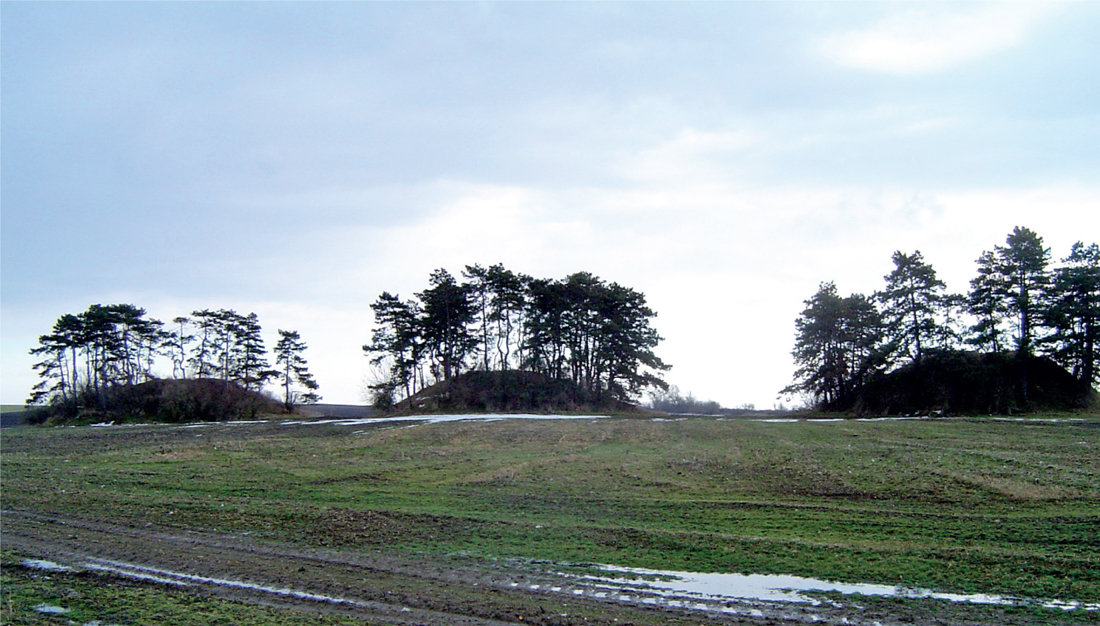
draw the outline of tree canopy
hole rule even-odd
[[[1042,325],[1050,331],[1040,339],[1041,350],[1068,369],[1080,380],[1092,383],[1100,380],[1095,364],[1100,356],[1100,265],[1100,246],[1094,243],[1087,246],[1080,241],[1073,245],[1070,253],[1055,270],[1045,296],[1042,312]]]
[[[925,261],[919,250],[908,255],[896,250],[891,258],[896,268],[885,277],[886,288],[876,296],[882,307],[883,322],[895,351],[916,361],[920,360],[924,350],[931,346],[939,325],[937,318],[944,302],[945,284],[937,278],[935,270]]]
[[[467,266],[463,272],[466,282],[460,283],[443,268],[430,274],[428,289],[415,294],[415,300],[402,301],[400,297],[384,291],[372,305],[376,326],[364,351],[379,371],[379,380],[372,385],[377,401],[383,405],[414,395],[419,389],[469,370],[521,370],[540,373],[551,379],[569,380],[594,395],[625,401],[636,399],[645,389],[666,387],[660,373],[670,368],[653,353],[661,338],[649,322],[657,315],[647,306],[644,294],[614,282],[610,283],[584,271],[559,279],[537,279],[513,272],[498,264],[487,268],[476,265]]]
[[[1016,340],[1017,348],[1021,353],[1030,354],[1032,350],[1034,327],[1042,306],[1040,298],[1049,281],[1048,269],[1050,250],[1043,247],[1042,238],[1029,229],[1017,226],[1006,239],[1006,247],[997,246],[994,250],[998,263],[1000,289],[998,293],[1004,303],[1004,309],[1015,316],[1017,329]]]
[[[146,310],[131,304],[92,305],[85,312],[60,316],[49,334],[43,335],[30,353],[39,359],[33,366],[40,377],[27,402],[29,406],[50,407],[57,413],[72,416],[89,409],[104,412],[145,410],[134,406],[137,386],[160,380],[154,371],[159,358],[171,363],[172,378],[218,382],[222,398],[232,398],[234,402],[219,404],[225,411],[255,414],[257,396],[271,378],[280,377],[288,389],[288,377],[308,391],[300,398],[307,402],[316,397],[317,384],[310,376],[300,352],[306,348],[295,331],[280,331],[281,339],[274,356],[281,369],[271,369],[257,314],[244,315],[229,309],[202,309],[173,319],[170,326],[146,316]],[[190,392],[213,393],[213,385],[190,385]],[[186,407],[172,411],[173,415],[186,415]],[[161,386],[164,393],[172,394],[169,387]],[[239,402],[246,402],[248,406],[238,407]]]
[[[1077,242],[1058,267],[1049,268],[1050,251],[1035,232],[1018,226],[1006,237],[1005,244],[981,253],[977,260],[977,272],[966,295],[946,293],[946,286],[919,251],[907,254],[897,250],[892,257],[894,269],[884,277],[885,288],[869,297],[857,293],[842,298],[833,282],[822,283],[795,322],[796,338],[792,353],[796,367],[794,382],[780,393],[804,393],[819,408],[850,407],[868,383],[903,368],[911,380],[921,380],[920,364],[928,353],[937,354],[937,364],[983,363],[987,377],[990,363],[1006,363],[1020,380],[1010,382],[1020,388],[1021,403],[1027,405],[1029,363],[1036,357],[1047,358],[1065,367],[1077,381],[1083,398],[1098,380],[1096,364],[1098,358],[1097,335],[1100,330],[1100,246]],[[1020,361],[939,358],[944,354],[976,348],[979,354],[1002,354],[1011,344]]]
[[[807,393],[818,404],[825,406],[837,406],[851,397],[873,373],[880,370],[886,359],[884,323],[872,300],[859,293],[841,298],[833,282],[821,284],[816,294],[805,303],[806,307],[796,322],[797,337],[793,355],[798,368],[795,375],[796,382],[782,391],[786,393]]]
[[[283,403],[289,413],[297,403],[313,404],[319,401],[320,397],[315,391],[320,387],[309,370],[303,354],[307,347],[297,331],[288,331],[280,329],[278,331],[280,337],[273,350],[277,367],[275,371],[275,376],[281,383],[284,393]],[[303,388],[305,392],[296,391],[295,386]]]

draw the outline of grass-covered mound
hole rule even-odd
[[[224,539],[251,537],[262,543],[264,567],[288,586],[295,570],[276,560],[277,550],[291,550],[304,560],[325,550],[315,564],[347,558],[359,562],[393,550],[423,565],[406,578],[384,569],[350,586],[379,585],[399,593],[374,597],[404,599],[408,590],[431,589],[452,607],[458,605],[441,578],[411,575],[429,568],[485,564],[485,573],[536,564],[602,563],[686,571],[790,574],[847,582],[867,582],[951,591],[1100,602],[1100,460],[1094,452],[1100,418],[1081,420],[764,421],[689,417],[677,420],[621,419],[456,421],[396,429],[389,423],[289,427],[274,423],[211,426],[203,431],[155,428],[95,429],[2,429],[4,509],[108,521],[135,529],[171,524],[170,533],[207,532]],[[944,619],[949,601],[907,623],[968,624],[1096,624],[1096,612],[1044,609],[1045,615]],[[235,567],[231,561],[197,561],[209,546],[181,542],[173,549],[200,574],[211,566]],[[525,615],[524,624],[581,624],[583,619],[562,620],[552,597],[539,594],[548,611]],[[464,583],[463,606],[485,606],[501,589]],[[718,618],[686,619],[665,611],[639,624],[718,624]],[[612,624],[589,599],[589,624]],[[123,614],[79,617],[123,624]],[[885,614],[871,607],[858,621],[869,623]],[[241,623],[228,617],[206,623]],[[904,597],[907,606],[927,604]]]
[[[114,386],[95,393],[85,393],[80,397],[32,409],[26,421],[32,424],[82,424],[111,421],[118,422],[135,421],[180,423],[185,422],[251,419],[260,414],[283,412],[282,404],[264,394],[244,388],[234,383],[214,379],[203,378],[199,379],[154,379],[140,384]]]
[[[570,380],[556,379],[534,372],[509,370],[505,371],[471,371],[431,386],[396,405],[395,410],[401,412],[585,412],[609,411],[620,412],[638,410],[636,406],[615,399],[606,395],[597,395],[577,385]]]
[[[1096,393],[1050,359],[1007,352],[986,354],[955,351],[941,351],[926,356],[919,362],[911,363],[870,382],[857,395],[852,408],[856,413],[890,415],[927,414],[937,412],[960,415],[991,414],[1008,414],[1031,411],[1072,411],[1096,405]]]

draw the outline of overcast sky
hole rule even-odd
[[[880,289],[894,250],[920,250],[953,291],[966,291],[978,257],[1020,224],[1037,232],[1061,259],[1075,240],[1100,241],[1100,3],[191,3],[2,3],[2,172],[0,317],[3,403],[22,403],[35,381],[28,352],[59,316],[98,303],[132,302],[164,320],[204,307],[258,313],[270,346],[278,328],[298,330],[310,347],[306,354],[326,402],[358,403],[369,369],[360,347],[371,339],[371,304],[384,289],[410,298],[440,266],[457,275],[465,265],[502,263],[513,271],[554,279],[582,270],[646,293],[663,341],[656,353],[673,366],[666,379],[699,398],[769,409],[791,377],[795,319],[820,282],[834,280],[842,294]]]

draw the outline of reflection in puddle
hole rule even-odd
[[[562,585],[525,583],[528,589],[637,604],[762,617],[767,614],[785,614],[787,607],[801,605],[858,608],[815,596],[823,593],[927,599],[980,604],[1038,606],[1067,610],[1100,611],[1100,604],[1087,604],[1074,601],[1025,599],[983,594],[958,594],[886,585],[859,583],[838,583],[794,576],[779,575],[702,573],[669,571],[599,565],[600,574],[573,574],[559,571],[555,575],[570,582]],[[111,573],[135,579],[186,587],[196,583],[243,589],[308,600],[362,607],[378,607],[377,603],[237,580],[204,576],[92,557],[82,563],[79,569]],[[79,571],[51,561],[24,559],[23,566],[46,571]],[[811,621],[817,621],[817,615],[802,615]],[[511,581],[508,586],[515,588],[521,583]]]
[[[813,597],[807,592],[828,592],[853,595],[930,599],[979,604],[1042,606],[1067,610],[1080,609],[1088,611],[1100,611],[1100,604],[1086,604],[1073,601],[1024,599],[985,594],[959,594],[887,585],[860,583],[840,583],[786,575],[703,573],[668,571],[600,565],[604,575],[589,575],[578,578],[600,591],[591,592],[597,597],[604,597],[610,592],[612,597],[625,601],[639,601],[643,603],[731,612],[744,612],[732,608],[731,603],[753,601],[808,604],[818,606],[824,603],[840,606],[832,602]]]

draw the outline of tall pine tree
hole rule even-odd
[[[1031,354],[1036,322],[1041,311],[1039,298],[1049,281],[1047,269],[1050,257],[1050,248],[1044,248],[1042,238],[1029,229],[1017,226],[1006,239],[1006,246],[995,248],[1006,310],[1017,319],[1017,350],[1022,354]]]
[[[288,412],[293,411],[294,406],[299,403],[312,404],[319,401],[320,397],[316,392],[319,386],[312,375],[308,370],[308,365],[302,353],[308,348],[297,331],[286,331],[279,328],[278,333],[280,337],[274,348],[275,360],[277,367],[276,376],[284,390],[284,406]],[[304,388],[305,392],[301,393],[293,389],[295,385]]]
[[[919,362],[925,350],[932,345],[939,334],[937,316],[944,302],[945,284],[936,277],[936,273],[930,264],[926,263],[918,250],[909,256],[897,250],[891,258],[896,268],[886,277],[886,289],[875,296],[882,306],[882,317],[890,339],[897,348],[914,361]]]

